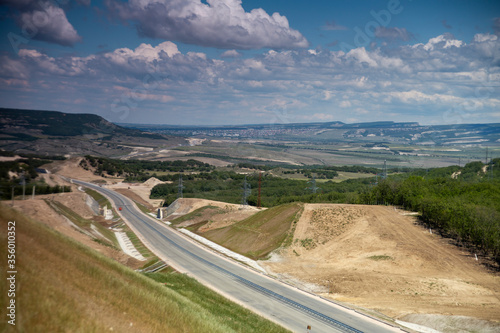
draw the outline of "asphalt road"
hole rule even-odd
[[[186,273],[227,297],[273,321],[295,332],[363,332],[369,333],[388,332],[401,332],[401,330],[368,317],[277,281],[234,261],[230,260],[199,245],[177,231],[157,221],[141,212],[131,200],[112,190],[84,182],[73,180],[74,183],[94,189],[107,196],[116,207],[122,207],[121,214],[128,224],[138,235],[148,248],[163,260],[179,271]],[[311,330],[307,331],[307,326],[311,326]]]

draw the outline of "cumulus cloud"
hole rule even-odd
[[[127,48],[121,48],[109,53],[105,53],[104,56],[105,57],[115,64],[122,65],[126,65],[130,64],[134,62],[151,63],[155,60],[160,60],[162,56],[172,57],[175,55],[180,53],[178,49],[176,44],[167,41],[162,43],[155,47],[153,47],[149,44],[144,43],[139,46],[134,50]]]
[[[7,0],[2,0],[2,3],[18,10],[17,23],[23,31],[24,37],[39,40],[64,46],[71,46],[82,40],[75,29],[69,21],[63,9],[55,5],[55,2],[46,1],[24,0],[19,1]]]
[[[375,35],[376,37],[390,41],[396,41],[398,40],[407,41],[413,38],[413,35],[404,28],[392,27],[388,27],[378,26],[375,31]]]
[[[69,22],[64,11],[61,8],[46,4],[48,5],[42,10],[35,10],[28,12],[22,13],[19,20],[22,27],[32,27],[34,34],[33,38],[51,43],[59,44],[63,46],[71,46],[80,41],[81,39],[77,32]]]
[[[208,0],[206,4],[199,0],[130,0],[126,3],[122,3],[115,0],[107,0],[107,5],[111,12],[122,20],[136,22],[139,35],[155,38],[179,41],[185,43],[209,47],[232,49],[251,49],[268,48],[283,49],[308,47],[308,40],[298,31],[290,28],[287,18],[278,13],[268,14],[261,8],[246,12],[242,6],[241,0]]]
[[[237,58],[241,56],[241,53],[233,49],[234,50],[228,50],[222,53],[221,56],[223,58]]]
[[[436,48],[442,48],[446,49],[447,48],[456,47],[458,48],[466,44],[463,41],[455,39],[455,37],[451,34],[448,33],[432,38],[423,46],[425,50],[433,50]]]
[[[54,57],[33,49],[22,49],[17,59],[7,56],[0,60],[0,79],[9,80],[11,90],[18,81],[19,91],[38,91],[38,99],[52,101],[55,110],[59,108],[55,98],[82,98],[90,102],[87,106],[97,109],[110,108],[111,101],[117,99],[141,109],[153,108],[158,116],[167,103],[172,117],[182,123],[187,118],[178,116],[189,111],[193,120],[197,115],[212,123],[224,123],[227,119],[224,115],[237,109],[242,118],[231,118],[235,122],[252,122],[253,111],[262,113],[264,121],[277,112],[289,122],[305,120],[305,114],[317,120],[326,115],[336,120],[347,121],[347,117],[366,109],[362,118],[368,121],[383,114],[405,114],[408,120],[435,118],[452,109],[459,109],[471,115],[471,120],[480,121],[485,119],[474,118],[474,114],[490,114],[500,106],[497,96],[500,79],[500,38],[493,34],[477,34],[468,44],[449,35],[435,36],[424,44],[372,49],[356,48],[347,53],[322,49],[311,52],[307,49],[268,51],[248,57],[212,58],[206,54],[193,52],[181,53],[175,43],[168,41],[157,44],[141,44],[134,48],[121,48],[85,57],[64,56]],[[21,87],[22,82],[29,82],[31,90]],[[229,50],[225,56],[236,55],[237,51]],[[134,122],[147,120],[139,118],[126,120]]]

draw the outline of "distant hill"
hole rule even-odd
[[[147,132],[135,129],[118,126],[95,114],[75,114],[53,111],[27,110],[0,108],[0,148],[23,153],[30,152],[49,154],[93,154],[109,156],[125,155],[133,150],[127,146],[134,145],[152,147],[173,146],[185,142],[168,135]]]
[[[421,125],[417,122],[405,122],[383,121],[347,124],[335,120],[335,122],[309,123],[276,123],[253,125],[225,126],[183,126],[161,125],[127,124],[120,124],[124,127],[137,129],[151,132],[182,136],[215,137],[223,137],[252,138],[280,140],[293,140],[320,144],[336,142],[343,142],[371,144],[382,143],[396,143],[420,145],[485,145],[496,146],[500,145],[500,123],[480,124]]]
[[[74,114],[55,111],[24,110],[18,109],[10,109],[0,108],[0,130],[4,133],[13,133],[18,132],[21,128],[35,134],[39,133],[43,135],[54,136],[68,136],[91,135],[99,134],[112,135],[122,134],[125,135],[140,136],[157,139],[165,139],[165,137],[157,134],[151,134],[143,132],[139,130],[124,128],[114,124],[95,114]]]

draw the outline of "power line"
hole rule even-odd
[[[180,198],[183,198],[183,190],[184,186],[183,183],[182,174],[179,174],[179,182],[177,188],[178,186],[178,196],[176,197]]]
[[[306,188],[310,190],[311,190],[314,195],[316,193],[319,188],[320,190],[320,188],[316,186],[316,179],[314,175],[311,180],[307,182],[311,184],[311,187]]]

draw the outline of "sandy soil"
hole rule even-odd
[[[152,204],[148,201],[144,200],[143,198],[133,191],[125,188],[116,188],[115,191],[122,194],[135,201],[145,206],[150,210],[153,210],[154,208]]]
[[[205,206],[213,206],[228,210],[229,211],[236,211],[241,209],[242,207],[241,205],[222,202],[204,199],[188,198],[180,198],[175,201],[175,210],[171,212],[179,216],[187,214],[195,210]],[[251,215],[259,211],[259,209],[255,207],[250,206],[246,206],[244,211],[248,211],[250,215]]]
[[[66,219],[54,211],[42,198],[45,196],[41,196],[33,200],[17,201],[14,202],[14,208],[20,211],[34,220],[41,222],[55,230],[71,238],[92,248],[105,255],[118,261],[119,262],[135,269],[141,267],[142,263],[120,251],[114,249],[100,244],[92,240],[92,238],[78,231],[68,223]],[[74,211],[78,213],[91,214],[90,209],[86,208],[85,202],[81,200],[83,193],[67,193],[63,194],[49,195],[55,199],[66,205],[74,204],[74,206],[68,206]],[[11,204],[9,200],[8,204]]]
[[[391,317],[400,318],[411,313],[425,313],[467,316],[490,320],[500,320],[500,276],[488,271],[469,254],[452,245],[447,241],[416,224],[415,218],[391,207],[330,204],[307,204],[295,230],[293,243],[291,247],[281,251],[269,261],[261,263],[266,269],[284,277],[288,276],[316,287],[316,292],[324,292],[323,296],[375,310]]]
[[[111,184],[116,183],[122,180],[121,178],[106,178],[99,176],[95,175],[92,171],[83,169],[79,164],[83,157],[73,157],[64,161],[56,161],[45,166],[52,174],[56,173],[65,177],[78,179],[83,181],[92,182],[99,182],[104,184],[108,183]]]
[[[129,183],[121,182],[108,186],[110,188],[128,196],[132,199],[144,204],[149,208],[155,208],[159,207],[163,203],[163,199],[151,199],[149,198],[151,191],[153,187],[159,184],[166,183],[159,180],[156,178],[152,177],[142,184],[136,183]]]
[[[79,191],[75,191],[77,192],[65,193],[66,194],[49,195],[46,197],[52,198],[73,210],[77,214],[86,219],[90,219],[94,216],[94,212],[86,205],[86,193]]]
[[[13,161],[15,161],[22,158],[18,155],[14,155],[16,156],[0,156],[0,162]]]

